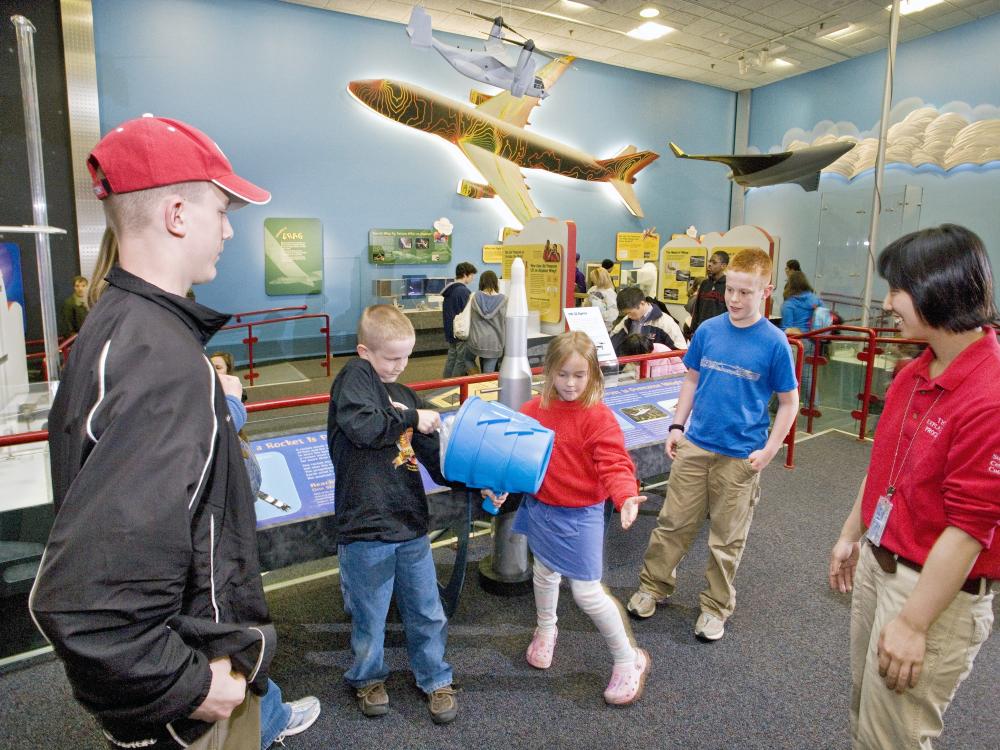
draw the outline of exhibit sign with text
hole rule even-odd
[[[707,275],[705,249],[701,247],[671,247],[669,242],[663,249],[662,264],[663,270],[661,287],[663,301],[669,304],[687,304],[689,297],[689,289],[692,281],[703,278]]]
[[[369,259],[371,263],[383,265],[404,264],[443,264],[450,263],[452,258],[452,234],[444,234],[434,229],[371,229],[369,233]]]
[[[650,261],[655,263],[659,254],[659,235],[642,232],[619,232],[616,236],[616,259],[620,261]]]
[[[565,252],[563,246],[548,242],[544,244],[516,245],[503,245],[502,261],[503,265],[502,275],[504,279],[510,279],[511,265],[515,258],[521,258],[525,265],[526,292],[529,310],[540,312],[540,322],[557,323],[562,319],[561,286],[563,257]]]
[[[265,291],[268,296],[320,294],[323,284],[323,248],[322,225],[319,219],[292,218],[268,218],[264,220]]]

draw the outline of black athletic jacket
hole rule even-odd
[[[206,732],[210,725],[187,718],[207,696],[211,679],[209,660],[226,655],[260,694],[276,641],[263,594],[258,564],[253,501],[241,453],[218,379],[202,347],[229,317],[164,291],[117,267],[107,277],[110,284],[74,345],[49,418],[51,471],[56,517],[29,603],[36,622],[64,663],[75,697],[99,720],[110,743],[123,747],[183,747]]]
[[[337,376],[332,386],[328,423],[328,445],[335,472],[336,486],[336,518],[338,544],[360,541],[404,542],[428,533],[429,520],[428,504],[417,462],[422,463],[435,481],[442,485],[463,486],[447,482],[440,472],[439,439],[437,435],[425,435],[417,431],[417,408],[429,408],[410,388],[398,383],[384,384],[367,361],[359,358],[350,361]],[[391,402],[403,404],[408,408],[400,411]]]

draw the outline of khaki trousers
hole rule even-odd
[[[261,744],[260,713],[260,697],[248,691],[246,699],[231,715],[228,720],[218,722],[203,736],[188,746],[189,750],[258,750]]]
[[[735,608],[735,592],[733,581],[745,547],[754,508],[759,499],[759,473],[752,469],[748,460],[732,458],[699,448],[683,437],[677,447],[676,458],[671,467],[666,498],[649,541],[640,575],[640,588],[659,599],[670,596],[676,588],[676,567],[684,557],[708,513],[710,526],[708,543],[710,556],[705,575],[707,585],[700,595],[701,610],[726,620]]]
[[[920,573],[900,564],[894,574],[886,574],[876,562],[868,544],[863,542],[853,588],[850,631],[852,685],[851,708],[852,747],[866,750],[932,750],[932,740],[942,734],[944,714],[961,682],[970,674],[975,657],[990,633],[993,621],[992,604],[993,595],[989,591],[977,596],[960,591],[932,626],[927,635],[925,661],[916,687],[899,694],[887,688],[878,672],[878,640],[883,627],[898,615],[919,579]]]

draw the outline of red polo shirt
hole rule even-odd
[[[938,378],[931,379],[928,368],[934,355],[929,348],[897,375],[888,392],[884,408],[877,427],[862,507],[863,521],[869,526],[879,497],[887,492],[891,477],[895,481],[894,506],[882,539],[882,547],[923,566],[931,548],[947,526],[960,528],[984,546],[969,576],[1000,579],[1000,544],[996,530],[1000,522],[1000,351],[995,330],[987,327],[985,336],[965,349]],[[912,439],[912,446],[903,460]]]

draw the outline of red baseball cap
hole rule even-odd
[[[237,202],[231,208],[237,208],[247,203],[262,205],[270,202],[270,193],[235,174],[230,163],[216,143],[201,131],[183,122],[147,115],[119,124],[101,140],[89,155],[87,163],[92,177],[94,192],[100,200],[110,195],[149,189],[185,182],[208,181],[227,192]]]

